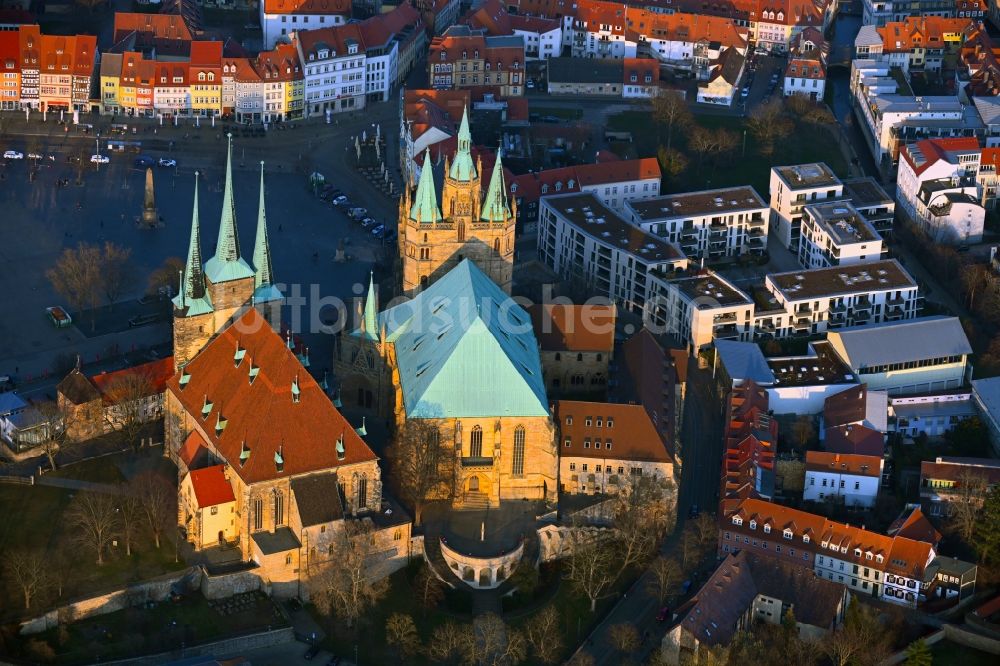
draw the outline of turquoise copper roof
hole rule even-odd
[[[510,217],[510,211],[507,204],[505,185],[503,176],[502,155],[502,150],[498,150],[497,156],[486,197],[483,202],[480,218],[490,222],[506,222]]]
[[[255,272],[241,256],[232,185],[232,139],[230,134],[227,156],[224,195],[216,253],[205,265],[205,274],[213,284],[230,281],[255,277]]]
[[[549,415],[538,349],[529,315],[482,272],[472,261],[466,259],[412,300],[389,309],[379,315],[379,325],[387,328],[387,339],[394,342],[406,416],[416,418],[461,418],[507,416],[533,417]]]
[[[181,282],[178,294],[172,299],[176,308],[183,311],[183,316],[191,316],[209,313],[213,311],[213,307],[206,289],[201,257],[198,185],[198,172],[196,172],[191,229],[189,241],[189,249],[186,264],[181,276]]]
[[[370,275],[370,281],[366,298],[361,326],[352,333],[356,336],[366,338],[370,340],[379,340],[379,335],[377,317],[378,318],[376,292],[372,272]]]
[[[422,224],[432,224],[441,220],[442,216],[438,206],[434,178],[428,149],[425,153],[425,157],[413,204],[410,210],[410,219],[417,221]]]
[[[256,270],[255,281],[254,302],[259,303],[284,299],[283,294],[274,283],[273,276],[273,270],[266,221],[264,174],[264,162],[261,160],[260,194],[259,199],[258,222],[253,257],[254,266]]]
[[[473,180],[476,176],[476,171],[471,152],[471,134],[469,126],[468,110],[465,106],[458,136],[458,148],[450,167],[449,173],[450,179],[466,182]]]

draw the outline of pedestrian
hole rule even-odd
[[[281,232],[283,231],[283,225],[281,224],[279,224],[278,231]]]

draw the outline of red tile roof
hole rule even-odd
[[[945,47],[945,35],[960,35],[975,26],[974,22],[968,18],[950,18],[938,16],[910,16],[899,22],[889,22],[876,29],[883,40],[883,53],[909,52],[917,48],[930,49],[939,49]]]
[[[223,465],[216,465],[196,470],[192,470],[189,474],[199,508],[204,508],[235,501],[235,497],[230,482],[226,479]]]
[[[855,454],[880,457],[884,455],[885,443],[885,435],[879,431],[860,424],[852,424],[825,428],[823,446],[825,450],[831,453],[846,454]]]
[[[194,461],[207,450],[205,441],[197,431],[191,431],[184,443],[178,452],[178,456],[190,470]]]
[[[11,72],[16,72],[20,71],[19,60],[19,37],[17,31],[0,31],[0,71]]]
[[[980,476],[985,479],[988,485],[1000,484],[1000,460],[990,459],[955,457],[938,457],[933,461],[921,461],[921,481],[930,480],[956,482],[956,486],[970,474]]]
[[[881,474],[882,456],[831,453],[823,451],[807,451],[805,457],[806,471],[823,472],[834,472],[842,474],[879,478]]]
[[[555,404],[555,415],[560,431],[558,450],[560,456],[673,463],[673,459],[643,406],[637,405],[561,400]],[[591,426],[586,424],[587,419],[591,419]],[[570,446],[566,446],[567,437],[570,441]]]
[[[263,0],[265,14],[311,14],[326,15],[341,14],[347,16],[351,14],[351,0]]]
[[[945,137],[943,138],[924,139],[902,147],[900,154],[918,176],[939,160],[947,160],[949,153],[960,153],[979,152],[979,140],[975,137]],[[914,152],[922,153],[922,160],[918,159]],[[917,151],[912,150],[915,146]]]
[[[584,304],[580,305],[534,304],[527,308],[532,320],[532,325],[541,349],[547,351],[565,351],[580,352],[587,351],[611,353],[614,348],[614,334],[616,315],[615,305]]]
[[[210,444],[246,483],[289,477],[378,459],[305,369],[281,337],[273,331],[256,309],[251,308],[216,337],[178,373],[169,380],[168,389],[191,416],[200,422]],[[336,449],[339,438],[343,438],[344,459],[338,459]],[[298,380],[299,402],[293,402],[293,384]],[[246,350],[243,359],[237,366],[235,356],[238,349]],[[283,463],[281,472],[277,469],[276,456],[279,452]],[[183,373],[188,376],[187,385],[181,389],[180,380]],[[250,456],[241,464],[241,453],[247,449]],[[256,379],[250,383],[250,369],[256,369]]]
[[[623,79],[624,84],[628,84],[654,86],[658,85],[659,75],[659,61],[649,58],[624,58]],[[635,81],[632,81],[632,76],[636,77]],[[649,81],[645,81],[648,75]]]
[[[301,80],[303,76],[295,47],[287,43],[278,43],[273,50],[259,53],[256,59],[256,69],[266,81],[288,81]]]
[[[144,375],[149,384],[149,395],[161,394],[165,391],[167,382],[174,373],[173,355],[169,357],[108,373],[101,373],[92,377],[92,382],[98,390],[103,395],[121,378],[134,374]]]
[[[193,37],[186,23],[180,15],[174,14],[156,14],[121,12],[116,12],[114,16],[113,33],[113,43],[118,43],[133,33],[137,34],[137,43],[146,46],[151,46],[160,41],[170,41],[191,42]]]
[[[919,507],[914,507],[911,511],[907,511],[890,525],[887,531],[887,535],[903,537],[913,540],[929,543],[937,548],[942,536],[930,522]]]

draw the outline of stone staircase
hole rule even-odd
[[[428,524],[424,536],[424,549],[426,558],[430,566],[441,580],[453,588],[459,587],[465,585],[456,573],[447,565],[440,548],[440,531],[437,526]]]
[[[461,504],[455,506],[455,510],[486,510],[491,506],[489,497],[486,493],[478,492],[467,492],[462,499]]]

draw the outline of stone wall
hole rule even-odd
[[[266,594],[270,595],[270,585],[257,571],[243,571],[217,575],[211,575],[203,570],[200,585],[201,592],[206,599],[215,599],[224,598],[242,593],[261,590]]]
[[[493,589],[503,582],[520,562],[524,548],[523,541],[511,551],[490,557],[480,557],[464,554],[449,547],[443,540],[440,547],[443,558],[456,575],[468,585],[476,589]]]
[[[579,530],[585,535],[594,538],[606,532],[607,528],[595,527],[585,527],[581,528],[563,525],[547,525],[537,530],[540,544],[539,562],[545,562],[552,561],[567,556],[568,540],[571,534]]]
[[[21,623],[20,634],[25,635],[39,633],[56,626],[61,622],[70,622],[94,616],[112,613],[133,605],[139,605],[148,601],[162,601],[168,597],[173,584],[190,576],[191,585],[197,586],[201,583],[202,571],[198,568],[193,567],[154,579],[143,582],[105,594],[76,601],[57,608],[43,615]]]
[[[192,657],[222,654],[237,654],[252,650],[292,643],[294,639],[294,631],[291,626],[279,629],[271,630],[181,649],[171,652],[104,663],[111,665],[120,666],[150,666]],[[289,651],[294,653],[298,648],[289,646]]]

